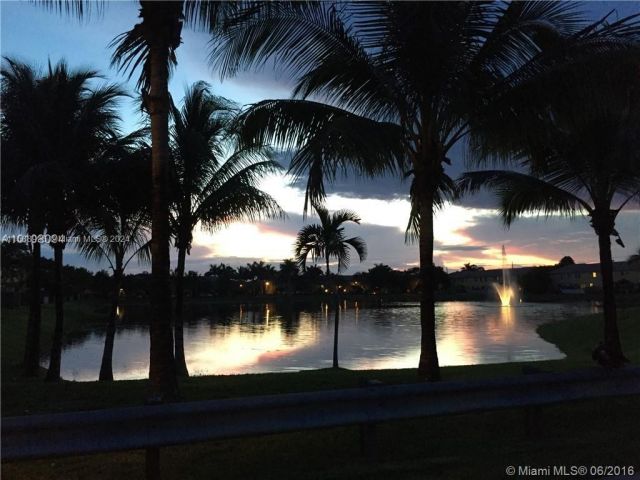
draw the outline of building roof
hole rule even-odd
[[[455,278],[461,279],[468,278],[493,277],[502,275],[502,269],[490,269],[492,270],[462,271],[458,271],[450,273],[450,277]],[[533,267],[519,267],[517,268],[508,268],[509,271],[518,274],[523,273],[531,269]]]
[[[595,272],[600,272],[600,263],[595,263],[589,264],[581,263],[580,264],[570,265],[554,269],[550,273],[555,275],[560,274],[584,273]],[[624,261],[620,262],[613,262],[613,271],[623,271],[640,270],[640,266],[635,266],[627,262]]]
[[[600,272],[600,263],[594,263],[588,264],[584,263],[569,265],[562,267],[547,266],[551,275],[570,274],[581,273]],[[449,273],[450,277],[454,279],[477,278],[496,276],[502,275],[502,269],[493,269],[489,270],[469,271],[460,271]],[[640,271],[640,265],[636,265],[625,261],[614,262],[613,269],[618,272],[623,271]],[[516,268],[508,268],[509,271],[518,275],[525,273],[533,268],[540,268],[538,267],[520,267]]]

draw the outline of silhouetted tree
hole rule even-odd
[[[104,158],[93,167],[91,174],[101,180],[83,201],[81,212],[81,220],[75,230],[78,236],[83,240],[79,245],[81,253],[91,260],[106,260],[112,273],[111,289],[111,308],[107,322],[104,348],[99,375],[99,381],[113,381],[112,361],[116,327],[116,323],[120,309],[120,297],[125,269],[132,259],[137,258],[142,262],[150,262],[149,242],[150,212],[150,185],[148,181],[150,170],[150,160],[149,149],[142,141],[143,132],[136,132],[121,139],[115,139],[114,145],[110,146]]]
[[[559,262],[556,266],[558,267],[562,267],[571,265],[575,265],[575,262],[571,256],[565,256],[561,258]]]
[[[312,224],[304,226],[298,234],[295,246],[295,254],[297,262],[305,269],[309,254],[314,262],[320,257],[324,259],[326,266],[325,275],[330,275],[330,259],[335,258],[338,263],[337,272],[348,268],[350,261],[349,246],[354,249],[362,262],[366,257],[366,243],[359,237],[345,238],[343,223],[347,222],[360,223],[360,219],[353,211],[341,210],[331,214],[323,207],[314,207],[320,219],[320,224]]]
[[[169,139],[168,119],[170,104],[168,86],[170,72],[176,63],[176,50],[180,45],[183,22],[215,35],[221,30],[224,19],[237,10],[241,3],[193,0],[189,2],[179,1],[158,2],[141,0],[139,17],[143,20],[131,30],[121,35],[111,43],[116,49],[112,58],[113,63],[133,73],[136,68],[141,68],[138,86],[142,93],[144,105],[150,116],[152,140],[152,272],[153,280],[151,301],[153,313],[150,323],[150,367],[149,376],[152,397],[154,401],[176,398],[178,391],[173,354],[173,338],[171,330],[170,263],[169,251],[170,247],[168,181]],[[89,13],[96,4],[90,1],[42,0],[43,5],[81,18]],[[152,461],[148,474],[158,476],[158,461]]]
[[[290,295],[295,292],[295,286],[299,273],[299,269],[298,265],[296,261],[292,259],[285,259],[280,265],[278,274],[280,279],[286,286],[286,293]]]
[[[38,72],[30,65],[6,59],[1,71],[2,79],[2,108],[0,133],[2,144],[2,158],[0,179],[2,183],[0,191],[2,198],[0,205],[3,225],[16,225],[24,228],[29,235],[36,236],[45,232],[44,215],[45,200],[41,194],[46,186],[46,179],[38,173],[38,165],[42,160],[39,146],[34,130],[38,124]],[[29,279],[29,313],[23,361],[23,373],[27,376],[36,376],[40,368],[40,339],[41,305],[40,293],[41,283],[41,242],[30,242],[29,246],[32,255]]]
[[[183,303],[184,291],[183,280],[186,256],[190,251],[192,243],[192,232],[197,226],[213,232],[238,220],[254,221],[264,218],[284,217],[284,213],[273,197],[258,188],[258,184],[266,175],[279,171],[280,166],[270,158],[271,150],[263,145],[254,144],[240,145],[233,125],[239,107],[227,99],[212,95],[206,83],[200,82],[191,86],[186,92],[182,109],[173,108],[172,151],[170,164],[171,178],[171,225],[178,254],[176,273],[175,358],[177,375],[188,376],[183,339]]]
[[[485,270],[484,267],[469,263],[465,263],[461,269],[461,271],[483,271]]]
[[[618,237],[616,242],[624,246],[615,227],[616,215],[630,202],[640,198],[640,92],[637,75],[640,64],[637,47],[616,55],[610,54],[606,58],[589,59],[557,72],[555,76],[537,78],[525,84],[502,109],[503,121],[484,125],[487,132],[476,148],[479,157],[513,157],[526,173],[496,170],[465,173],[460,184],[465,190],[474,191],[482,187],[494,188],[500,200],[504,222],[508,226],[522,214],[530,212],[548,214],[557,213],[571,217],[579,213],[587,214],[598,240],[603,293],[604,319],[604,345],[612,366],[620,366],[627,360],[623,354],[618,331],[610,236]],[[532,101],[520,108],[513,107],[521,95]]]
[[[365,242],[359,237],[345,238],[343,223],[349,222],[360,223],[360,219],[354,212],[347,210],[341,210],[331,214],[324,208],[318,206],[314,207],[320,219],[320,224],[305,225],[298,234],[295,245],[295,254],[297,262],[305,269],[307,258],[310,254],[314,261],[319,257],[325,258],[326,268],[325,274],[328,278],[330,274],[330,259],[334,258],[338,261],[337,273],[349,267],[350,259],[350,247],[354,249],[362,262],[366,257],[367,252]],[[339,318],[339,290],[336,285],[335,290],[334,341],[333,358],[333,368],[338,368],[338,340]]]
[[[550,274],[551,267],[541,266],[543,267],[534,267],[529,269],[518,278],[518,282],[524,294],[544,294],[552,291],[552,284]]]
[[[293,100],[266,100],[255,105],[245,116],[245,132],[249,138],[275,142],[295,153],[290,170],[295,177],[308,176],[305,207],[319,205],[325,196],[324,180],[353,169],[358,174],[372,175],[399,170],[413,177],[410,187],[412,210],[408,234],[419,239],[422,284],[421,311],[422,338],[419,374],[434,381],[440,377],[435,338],[433,259],[433,210],[455,195],[455,184],[444,172],[450,149],[468,134],[473,117],[488,114],[483,107],[518,79],[538,73],[553,60],[553,45],[558,38],[569,37],[575,51],[595,45],[599,51],[618,48],[626,27],[597,24],[589,26],[574,4],[551,2],[271,2],[248,9],[242,19],[228,29],[214,46],[213,59],[225,75],[235,74],[241,67],[261,66],[272,60],[286,69],[297,81]],[[326,104],[306,100],[310,98],[324,100]]]
[[[400,282],[401,272],[392,269],[390,266],[382,264],[376,264],[368,270],[365,276],[366,281],[371,288],[387,291],[391,290],[395,287],[399,286]]]
[[[63,330],[63,253],[67,236],[76,222],[76,211],[81,193],[92,185],[87,180],[87,167],[104,149],[106,143],[117,129],[118,117],[115,111],[117,100],[124,94],[115,84],[92,88],[91,83],[100,75],[94,70],[70,70],[64,61],[49,67],[44,75],[38,74],[34,68],[6,58],[2,71],[5,92],[9,94],[10,109],[3,113],[3,121],[16,135],[9,134],[8,151],[15,156],[11,161],[23,163],[22,176],[14,180],[16,189],[22,184],[37,185],[39,190],[30,194],[39,196],[40,211],[36,215],[37,223],[51,234],[55,266],[54,276],[55,322],[47,380],[54,381],[59,380]],[[24,76],[29,76],[32,88],[26,90]],[[21,125],[28,115],[31,125]],[[30,341],[37,335],[32,331]],[[27,94],[30,98],[19,98]],[[18,110],[21,105],[26,110]],[[32,202],[28,207],[36,207]],[[11,145],[13,141],[21,143]]]

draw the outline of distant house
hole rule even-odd
[[[554,290],[564,293],[581,293],[587,288],[601,288],[602,284],[599,264],[576,264],[562,267],[549,269],[548,274]],[[493,291],[494,285],[502,283],[502,269],[479,271],[459,271],[448,274],[454,288],[464,289],[466,291]],[[632,285],[635,290],[640,289],[640,265],[624,262],[614,262],[614,283]],[[530,266],[510,269],[511,282],[518,285],[518,278],[532,269]]]
[[[600,264],[577,264],[561,267],[550,271],[550,277],[553,284],[554,288],[564,293],[578,293],[587,288],[602,288],[602,281],[600,271]],[[634,265],[628,262],[614,262],[613,275],[615,283],[623,282],[635,285],[640,285],[640,265]]]
[[[494,289],[494,284],[502,284],[502,269],[494,269],[492,270],[464,271],[453,272],[449,274],[449,278],[454,288],[461,288],[467,291],[486,291]],[[518,277],[530,270],[529,266],[528,267],[514,268],[509,270],[512,283],[517,283]]]

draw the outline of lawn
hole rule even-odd
[[[359,456],[358,429],[353,427],[206,443],[189,446],[162,449],[162,473],[166,479],[224,478],[236,479],[271,478],[283,479],[314,478],[322,479],[377,478],[505,478],[504,471],[507,465],[633,465],[639,469],[637,453],[640,449],[640,435],[636,427],[640,406],[637,398],[618,398],[569,404],[545,408],[541,414],[535,436],[527,437],[524,433],[523,411],[506,411],[396,422],[381,426],[379,430],[380,451],[375,462]],[[2,315],[3,415],[96,408],[142,403],[147,386],[144,381],[115,382],[111,384],[63,382],[52,385],[43,383],[41,379],[23,380],[17,374],[24,333],[24,310]],[[417,381],[414,369],[366,371],[328,370],[296,373],[197,377],[181,381],[181,394],[185,400],[190,400],[349,387],[357,386],[364,377],[395,383]],[[2,467],[3,478],[31,479],[132,478],[143,478],[144,453],[136,452],[37,461],[4,463]],[[601,319],[596,315],[540,326],[539,334],[567,354],[567,359],[535,363],[536,368],[555,371],[591,366],[590,352],[600,337]],[[640,308],[629,308],[621,312],[620,325],[625,351],[634,364],[640,363]],[[523,363],[460,367],[448,367],[443,370],[444,379],[474,378],[521,374]],[[71,304],[67,316],[70,335],[80,334],[104,316],[94,305]],[[52,310],[45,309],[43,323],[46,331],[52,323]],[[42,345],[49,342],[45,333]]]

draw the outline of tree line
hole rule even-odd
[[[370,178],[389,173],[408,178],[411,210],[406,239],[418,242],[421,280],[421,351],[418,374],[429,381],[441,378],[435,334],[433,249],[434,245],[433,211],[463,194],[487,187],[497,194],[507,226],[523,213],[588,215],[598,240],[604,300],[604,343],[614,366],[624,363],[617,326],[612,274],[611,237],[624,244],[614,226],[619,210],[638,199],[640,188],[638,152],[638,43],[640,27],[637,17],[590,20],[579,4],[563,2],[140,2],[140,23],[114,40],[113,64],[131,73],[140,72],[138,90],[150,123],[150,144],[140,149],[141,133],[112,144],[116,115],[112,102],[122,94],[114,85],[91,91],[83,81],[95,76],[93,72],[70,73],[64,64],[51,67],[44,83],[14,60],[3,66],[3,89],[20,84],[31,90],[30,101],[11,111],[43,113],[42,133],[25,122],[24,131],[5,129],[16,147],[9,149],[23,160],[10,162],[10,179],[25,178],[22,184],[41,194],[23,197],[12,214],[32,233],[67,231],[73,203],[91,183],[78,180],[97,176],[80,167],[96,155],[116,157],[134,154],[149,158],[151,242],[133,246],[140,256],[150,253],[152,264],[150,386],[156,399],[171,399],[177,395],[176,373],[183,370],[179,338],[173,339],[170,286],[169,251],[172,239],[178,239],[177,247],[188,254],[190,235],[175,229],[175,218],[194,218],[194,196],[176,206],[171,201],[172,178],[181,176],[175,138],[180,126],[166,88],[181,40],[182,24],[207,31],[212,36],[210,62],[226,77],[269,64],[295,83],[293,99],[267,99],[239,112],[232,135],[240,150],[246,145],[284,149],[294,153],[289,173],[307,181],[304,210],[321,208],[326,195],[325,184],[346,173]],[[502,169],[470,172],[457,181],[446,175],[454,145],[462,145],[471,164]],[[88,2],[42,2],[47,6],[79,16],[87,14]],[[55,103],[73,99],[78,106],[65,122],[52,121],[46,112],[69,112]],[[48,175],[23,177],[20,170],[34,164],[51,169]],[[13,95],[4,95],[3,120],[11,110]],[[54,247],[56,264],[61,266],[64,244]],[[90,130],[89,143],[74,137]],[[273,204],[264,214],[279,215]],[[34,310],[30,329],[39,323]]]

